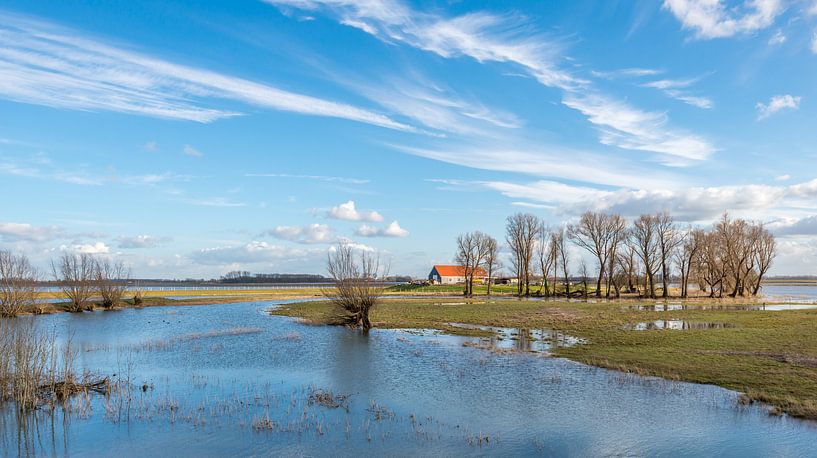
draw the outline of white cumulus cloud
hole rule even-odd
[[[356,221],[379,222],[383,221],[383,217],[377,212],[373,210],[358,210],[354,201],[350,200],[332,208],[326,215],[330,218],[351,221]]]
[[[305,244],[334,243],[337,239],[334,229],[327,225],[317,223],[304,226],[286,226],[280,225],[268,231],[265,234],[281,239]]]
[[[106,254],[110,253],[110,248],[103,242],[99,241],[97,242],[88,244],[84,244],[62,245],[59,250],[73,252],[81,254],[89,254],[93,255],[102,254]]]
[[[364,224],[360,225],[355,231],[356,235],[367,237],[407,237],[410,232],[401,227],[397,221],[393,221],[393,222],[384,227],[380,227],[380,228]]]
[[[730,37],[739,34],[749,33],[767,28],[773,24],[778,15],[782,13],[784,8],[781,0],[744,0],[739,7],[732,8],[725,2],[721,0],[665,0],[663,6],[673,14],[681,23],[683,28],[693,30],[696,38],[707,39]]]

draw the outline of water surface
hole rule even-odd
[[[817,455],[817,429],[812,423],[768,415],[762,406],[739,407],[734,392],[714,387],[630,376],[528,352],[495,352],[464,345],[470,338],[425,331],[375,330],[367,335],[335,327],[306,326],[290,318],[267,315],[271,301],[188,307],[161,307],[33,317],[40,327],[56,330],[63,340],[69,333],[80,350],[77,360],[81,368],[130,380],[132,398],[95,396],[75,401],[71,414],[41,412],[21,419],[11,406],[0,410],[0,455],[146,456],[323,455],[553,455],[776,456]],[[328,407],[314,401],[316,392],[349,396],[339,407]],[[547,340],[542,332],[533,339]]]

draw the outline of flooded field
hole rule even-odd
[[[748,304],[704,304],[688,303],[690,304],[666,302],[665,303],[647,304],[637,304],[624,306],[623,310],[652,311],[659,311],[704,310],[744,311],[775,311],[798,310],[807,310],[817,308],[817,304],[804,303]]]
[[[817,285],[798,285],[776,284],[764,284],[761,291],[763,297],[773,301],[800,302],[817,302]]]
[[[545,356],[552,345],[580,345],[582,341],[553,331],[482,327],[493,337],[465,337],[424,330],[376,330],[366,335],[341,328],[303,325],[292,319],[267,314],[271,301],[191,307],[165,307],[31,317],[42,330],[54,330],[61,342],[71,336],[78,349],[77,369],[109,377],[114,388],[109,396],[94,394],[74,398],[65,409],[43,409],[22,417],[11,403],[0,408],[0,456],[37,455],[110,456],[321,455],[502,455],[549,454],[565,455],[780,456],[817,454],[817,427],[811,422],[772,416],[760,405],[741,406],[737,393],[715,387],[638,377]]]
[[[642,331],[649,330],[696,330],[719,329],[724,329],[734,327],[734,325],[729,323],[705,322],[698,322],[679,320],[657,320],[655,321],[638,323],[634,325],[625,327],[625,329],[630,330]]]

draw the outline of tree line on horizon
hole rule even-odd
[[[709,228],[681,227],[668,212],[642,215],[629,222],[617,214],[587,211],[576,223],[552,227],[544,220],[530,213],[517,213],[506,218],[505,244],[510,253],[508,268],[517,280],[517,294],[524,297],[533,294],[548,296],[557,295],[557,284],[561,283],[563,294],[569,297],[580,292],[571,290],[571,277],[577,274],[585,283],[589,275],[585,259],[579,259],[578,272],[571,272],[577,266],[570,256],[568,244],[572,244],[588,253],[595,261],[597,272],[595,276],[595,297],[620,297],[622,293],[638,293],[643,297],[656,298],[659,284],[662,298],[669,298],[671,277],[680,280],[680,298],[688,298],[690,284],[694,284],[710,297],[756,296],[776,254],[776,243],[773,235],[762,223],[732,218],[725,214]],[[465,280],[464,295],[471,295],[476,271],[483,268],[490,280],[501,265],[498,241],[480,230],[458,235],[456,261],[464,268]],[[581,294],[588,293],[585,285]]]

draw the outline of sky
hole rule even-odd
[[[707,226],[724,213],[765,223],[778,237],[779,254],[771,275],[817,274],[817,0],[483,1],[323,0],[144,1],[2,0],[0,12],[0,248],[26,254],[42,269],[63,252],[89,253],[121,260],[140,278],[213,278],[233,270],[325,274],[326,256],[339,241],[379,254],[391,261],[391,273],[425,277],[433,264],[452,262],[457,234],[478,229],[503,241],[505,218],[515,212],[533,212],[554,227],[574,221],[587,210],[614,212],[628,217],[669,210],[681,225]]]

